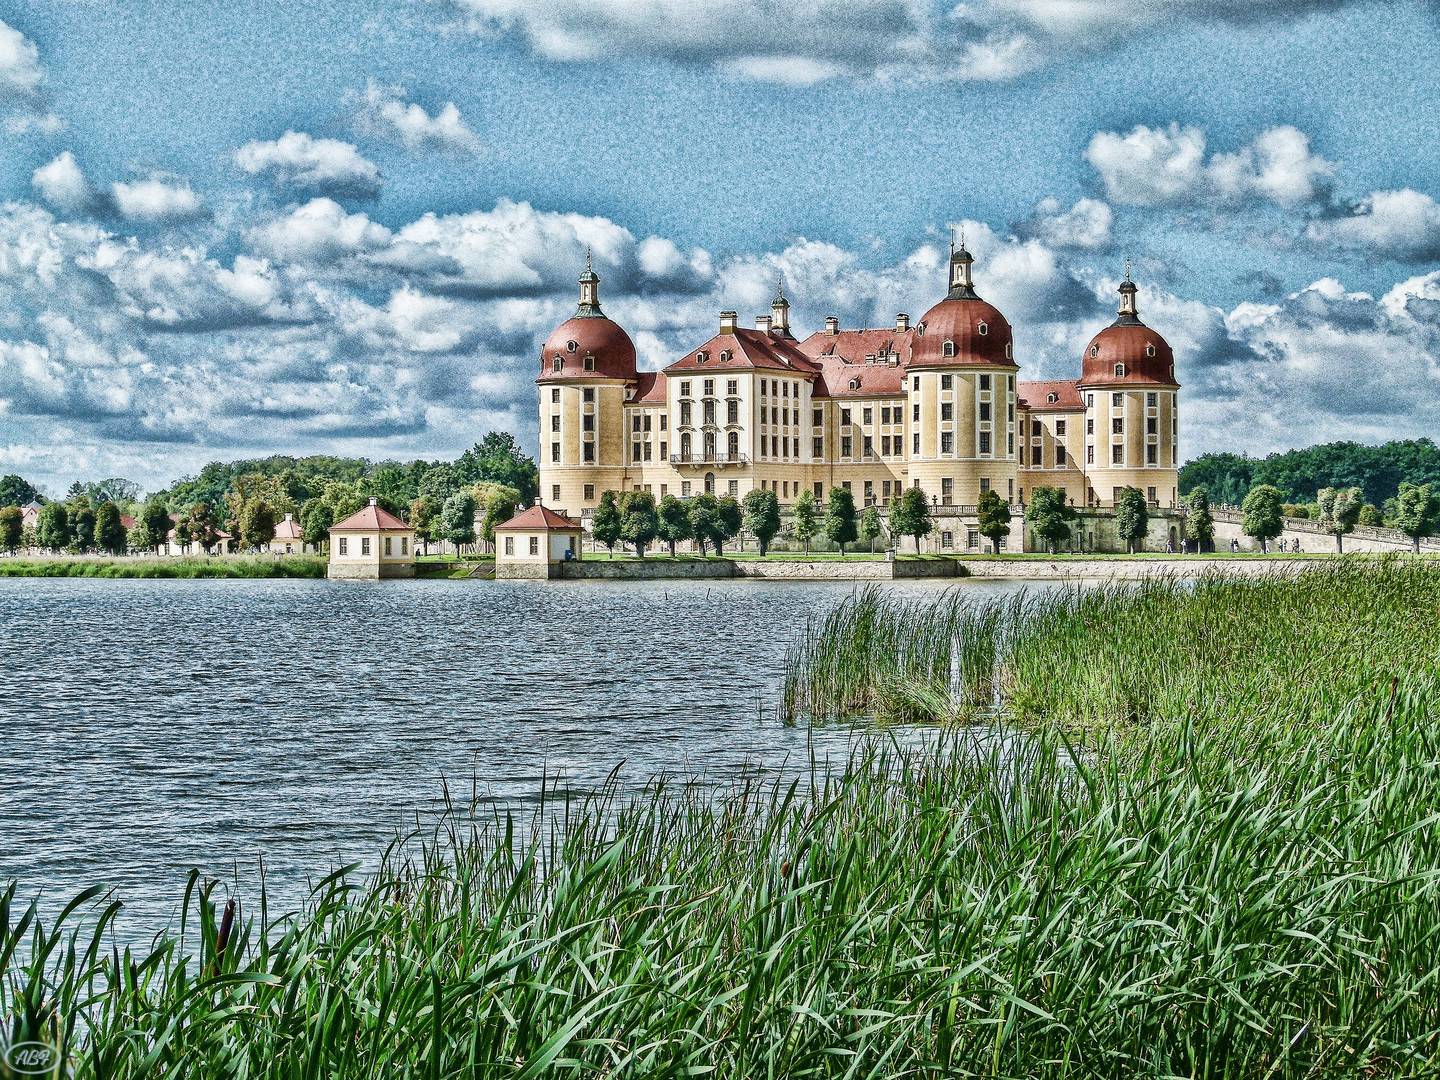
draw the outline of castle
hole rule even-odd
[[[1077,381],[1019,382],[1010,324],[999,310],[979,297],[972,281],[973,258],[962,243],[949,257],[948,293],[915,324],[904,313],[885,329],[841,330],[835,317],[802,342],[792,335],[783,287],[753,329],[739,326],[736,311],[720,312],[719,333],[659,372],[639,372],[630,335],[601,311],[598,275],[588,266],[580,278],[579,309],[550,335],[542,348],[539,384],[541,496],[574,517],[588,516],[604,491],[641,490],[687,497],[704,492],[741,498],[753,488],[773,490],[783,506],[808,489],[821,501],[832,487],[849,488],[858,506],[888,507],[907,486],[924,490],[939,514],[954,517],[960,540],[946,532],[946,547],[977,547],[973,511],[981,493],[992,489],[1011,503],[1024,504],[1035,486],[1061,488],[1077,507],[1113,507],[1121,488],[1138,487],[1157,508],[1177,505],[1178,392],[1171,346],[1140,320],[1130,274],[1121,285],[1118,317],[1087,344]]]

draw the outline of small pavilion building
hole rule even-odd
[[[299,523],[295,521],[292,513],[286,513],[283,520],[275,525],[274,537],[269,546],[270,553],[288,554],[303,553],[304,549],[303,535]]]
[[[537,497],[536,504],[495,528],[496,564],[496,579],[544,579],[561,577],[563,563],[580,558],[582,529],[580,524],[543,506]]]
[[[329,529],[330,547],[327,577],[331,579],[355,579],[414,578],[414,529],[379,506],[376,498],[372,496],[367,506]]]

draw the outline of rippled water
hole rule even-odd
[[[218,581],[0,579],[0,746],[0,882],[18,878],[21,895],[67,898],[92,883],[113,886],[126,905],[125,930],[148,933],[165,924],[177,906],[190,867],[251,882],[263,854],[271,894],[293,905],[311,880],[346,862],[374,859],[393,835],[436,809],[444,780],[468,797],[473,787],[514,803],[534,798],[544,775],[562,774],[574,786],[592,786],[619,764],[636,781],[661,772],[701,773],[722,783],[747,770],[799,767],[811,754],[843,753],[850,735],[841,729],[788,727],[774,719],[785,650],[810,614],[824,611],[854,590],[850,583],[605,583]],[[963,589],[1008,592],[1009,583],[966,582]],[[896,583],[890,588],[937,592],[935,583]]]

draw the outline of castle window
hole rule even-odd
[[[955,349],[954,342],[950,340],[946,340],[943,344],[942,353],[944,357],[951,357],[955,356]]]
[[[1145,353],[1147,357],[1152,357],[1156,355],[1156,350],[1153,342],[1146,345]]]
[[[1118,378],[1123,378],[1126,374],[1126,369],[1124,363],[1119,363],[1114,366],[1114,375]]]
[[[593,484],[585,484],[583,487],[583,497],[585,501],[594,501],[595,497],[595,489]]]
[[[731,400],[727,402],[727,423],[736,425],[739,421],[739,404],[738,400]]]
[[[1067,424],[1065,420],[1061,419],[1056,421],[1055,426],[1055,434],[1057,438],[1064,438],[1067,432]]]
[[[552,461],[557,463],[561,461],[561,443],[557,442],[552,442]]]
[[[578,348],[578,343],[573,340],[567,341],[567,351],[570,353],[575,353]]]
[[[531,536],[529,539],[529,554],[532,556],[538,555],[539,551],[538,544],[539,538],[535,536]]]
[[[1122,444],[1117,444],[1112,447],[1112,464],[1118,465],[1123,463],[1123,458],[1124,448]]]
[[[868,426],[873,424],[873,407],[865,407],[863,410],[863,424]]]
[[[817,437],[812,439],[812,452],[814,457],[819,458],[823,457],[823,438]]]
[[[1058,397],[1054,392],[1047,394],[1047,404],[1053,404],[1057,403]]]
[[[642,429],[642,418],[640,414],[635,414],[633,417],[632,431],[639,433]]]
[[[595,363],[595,358],[592,356],[585,356],[583,363],[583,367],[586,372],[593,372],[596,370]]]
[[[852,391],[856,391],[859,387],[859,380],[853,379],[849,381],[848,388]]]
[[[593,388],[587,388],[589,387],[583,389],[582,396],[583,403],[595,403],[595,392]]]
[[[1089,354],[1091,358],[1097,357],[1099,351],[1098,344],[1092,344]]]
[[[704,396],[712,396],[715,391],[715,384],[713,379],[705,379],[703,385],[703,392]]]
[[[953,383],[953,376],[949,374],[942,374],[940,380],[940,390],[948,390],[952,389]]]
[[[733,396],[738,394],[738,380],[727,380],[727,394]]]
[[[551,401],[558,404],[560,401],[560,392],[559,388],[552,388],[551,395]]]
[[[1155,466],[1158,462],[1158,445],[1151,444],[1147,446],[1147,464]],[[1153,494],[1152,499],[1153,502]]]
[[[987,391],[991,389],[991,377],[987,374],[982,374],[979,378],[979,389],[982,391]]]
[[[595,445],[593,441],[588,441],[583,444],[583,461],[586,463],[594,463],[595,459]]]
[[[840,421],[843,427],[851,424],[851,410],[847,408],[841,410],[841,414]]]
[[[514,556],[514,536],[507,536],[505,539],[505,554],[508,556]]]
[[[1146,403],[1149,408],[1157,407],[1157,394],[1153,392],[1146,394],[1147,399]]]
[[[561,419],[559,414],[553,414],[551,417],[551,430],[554,432],[560,432],[560,421]]]
[[[918,375],[913,377],[913,382],[912,387],[914,392],[918,392],[920,389],[920,378]]]
[[[563,367],[563,358],[558,354],[554,356],[552,363],[552,370],[555,372],[560,372]]]
[[[738,433],[731,431],[728,437],[728,453],[732,458],[738,457],[739,451],[739,438]]]
[[[1007,360],[1013,358],[1013,342],[1007,342],[1005,348],[1005,356]]]
[[[696,353],[696,362],[702,364],[708,361],[708,353],[704,351],[701,351]]]
[[[691,384],[687,381],[682,381],[680,384],[680,397],[688,397],[691,393]]]
[[[988,336],[988,325],[985,321],[980,321],[977,326],[977,333],[981,336]]]
[[[720,354],[719,360],[723,363],[728,362],[731,358],[731,354],[729,350],[723,350]]]
[[[339,540],[339,555],[343,556],[348,554],[348,539],[342,536]]]

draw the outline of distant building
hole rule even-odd
[[[376,498],[372,496],[367,506],[329,529],[330,549],[327,576],[332,579],[362,579],[405,578],[414,577],[414,529],[379,506]]]
[[[301,553],[305,550],[301,527],[294,519],[292,513],[286,513],[283,520],[275,525],[274,538],[268,546],[270,552],[288,554]]]
[[[544,507],[538,497],[535,504],[504,523],[495,527],[496,578],[558,578],[563,562],[581,557],[582,524]]]
[[[32,502],[26,504],[22,509],[22,529],[35,529],[38,525],[38,518],[42,503]]]
[[[741,498],[752,489],[772,489],[785,505],[807,490],[823,502],[832,487],[850,488],[858,507],[888,507],[907,488],[921,488],[935,507],[962,519],[989,489],[1018,506],[1038,486],[1062,487],[1077,506],[1112,508],[1120,488],[1135,486],[1158,508],[1178,503],[1178,391],[1172,350],[1160,334],[1141,323],[1129,273],[1120,287],[1119,317],[1086,345],[1080,379],[1021,383],[1011,327],[1002,312],[978,296],[972,278],[973,257],[962,245],[951,252],[947,294],[916,323],[899,313],[892,328],[841,330],[835,317],[801,342],[790,333],[788,300],[781,289],[754,329],[740,328],[735,311],[720,312],[719,333],[658,372],[638,372],[635,347],[627,332],[601,312],[598,275],[588,268],[580,278],[580,306],[543,344],[539,377],[541,491],[548,503],[578,517],[591,513],[605,490],[642,490],[685,498],[705,492]],[[978,541],[973,522],[956,521],[970,547]]]

